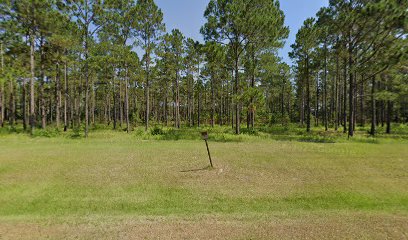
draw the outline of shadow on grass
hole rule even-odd
[[[198,169],[183,170],[179,172],[185,173],[190,172],[197,172],[202,171],[213,170],[214,168],[210,166],[206,166],[206,167]]]

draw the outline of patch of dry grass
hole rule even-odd
[[[4,239],[221,239],[351,239],[407,239],[408,217],[381,215],[349,214],[333,216],[305,216],[294,218],[272,216],[267,219],[257,220],[230,219],[211,217],[204,217],[192,219],[168,218],[151,218],[99,219],[83,219],[79,222],[70,220],[60,223],[42,221],[35,223],[12,222],[0,223],[0,236]]]

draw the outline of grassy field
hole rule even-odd
[[[250,133],[237,137],[220,128],[210,132],[210,146],[215,168],[209,169],[204,141],[199,140],[199,130],[154,130],[146,135],[137,129],[130,134],[103,130],[91,132],[90,139],[83,139],[71,132],[66,134],[41,132],[35,138],[21,133],[13,134],[0,133],[0,239],[223,239],[408,239],[408,142],[404,134],[387,137],[369,138],[362,133],[351,141],[335,133],[317,133],[306,136],[295,133],[276,130]]]

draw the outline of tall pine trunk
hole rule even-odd
[[[305,119],[305,99],[304,80],[301,80],[301,83],[302,87],[300,91],[301,91],[301,97],[299,107],[300,105],[300,110],[299,108],[300,114],[300,123],[302,128],[304,127]]]
[[[44,92],[45,76],[45,61],[44,42],[44,37],[42,36],[41,35],[40,44],[40,89],[39,93],[40,101],[41,123],[41,128],[44,129],[46,128],[47,119],[46,110],[46,101]]]
[[[69,96],[68,87],[68,72],[67,62],[65,62],[64,65],[64,82],[65,86],[64,93],[65,97],[64,95],[64,132],[66,132],[68,128],[68,100]]]
[[[387,134],[391,134],[391,121],[393,108],[393,104],[392,101],[388,100],[387,102],[387,106],[386,121],[386,132]]]
[[[34,134],[35,124],[35,91],[34,87],[35,73],[35,66],[34,57],[35,51],[34,53],[35,42],[35,38],[33,30],[30,30],[30,37],[29,35],[30,41],[30,70],[31,74],[30,83],[30,115],[29,120],[30,118],[30,132],[32,136]]]
[[[23,121],[23,128],[25,132],[27,129],[27,98],[26,100],[27,92],[27,85],[26,80],[23,80],[21,87],[22,88],[21,95],[21,106]]]
[[[391,100],[387,100],[386,103],[386,107],[387,109],[385,115],[386,113],[386,134],[391,134],[391,121],[393,109],[393,104]],[[390,92],[392,90],[390,78],[386,75],[384,75],[385,81],[386,79],[385,85],[386,83],[386,90]]]
[[[119,124],[120,128],[122,128],[123,122],[124,113],[123,112],[123,107],[124,103],[123,96],[123,80],[121,79],[122,77],[122,69],[120,69],[118,74],[119,90],[118,94],[119,98]]]
[[[319,101],[320,97],[319,84],[319,76],[317,73],[316,80],[316,95],[315,116],[315,126],[319,126]]]
[[[352,43],[351,42],[351,38],[349,35],[348,53],[349,79],[349,122],[348,133],[348,137],[353,137],[354,133],[354,125],[355,115],[354,117],[355,111],[355,98],[354,100],[355,92],[355,83],[354,74],[352,70],[353,64],[354,64]]]
[[[309,58],[307,55],[306,60],[306,98],[306,128],[307,132],[310,132],[311,123],[311,119],[310,98],[310,84],[309,67]]]
[[[197,126],[200,127],[201,119],[201,100],[202,102],[201,95],[201,81],[198,86],[198,109],[197,122]]]
[[[5,115],[4,108],[5,108],[4,103],[4,83],[2,82],[0,82],[0,127],[4,127],[4,119]]]
[[[27,120],[26,103],[26,89],[27,87],[26,80],[23,80],[22,85],[22,102],[21,107],[22,111],[23,123],[23,128],[25,132],[27,129]]]
[[[282,82],[280,97],[280,104],[281,120],[281,124],[284,125],[284,120],[285,110],[284,103],[285,105],[284,100],[285,102],[284,98],[285,84],[285,80],[286,79],[282,78]]]
[[[60,114],[61,100],[60,83],[60,76],[59,63],[57,63],[56,66],[56,80],[55,84],[56,102],[55,106],[56,110],[56,128],[59,129],[60,123]]]
[[[327,101],[327,47],[325,42],[325,48],[324,71],[324,84],[323,82],[324,88],[323,99],[324,117],[324,121],[325,131],[328,131],[328,118]]]
[[[211,83],[210,81],[211,87],[211,127],[214,127],[215,115],[215,88],[214,84],[215,78],[214,80],[214,76],[212,73],[211,79]]]
[[[176,72],[176,124],[175,122],[176,128],[180,128],[180,99],[179,82],[179,73],[177,69]]]
[[[375,135],[376,127],[376,109],[375,92],[376,78],[375,74],[372,78],[372,82],[371,97],[371,126],[370,135],[374,136]]]
[[[9,107],[8,116],[9,124],[12,128],[14,126],[15,118],[15,109],[14,92],[14,86],[13,81],[11,78],[9,81]]]
[[[85,62],[85,107],[84,112],[85,110],[85,135],[86,139],[88,137],[89,127],[89,65],[88,61],[89,55],[89,29],[90,21],[88,21],[89,10],[88,5],[88,0],[86,0],[85,3],[85,17],[86,21],[85,26],[84,40]]]
[[[339,57],[337,53],[336,58],[336,71],[335,84],[334,89],[335,87],[334,99],[335,97],[334,106],[334,125],[335,131],[338,131],[339,119],[339,82],[340,78],[339,69]]]
[[[147,131],[149,127],[149,116],[150,112],[149,103],[150,100],[149,99],[150,91],[149,93],[150,87],[149,77],[150,73],[150,53],[148,49],[146,50],[145,59],[145,66],[146,74],[145,93],[145,106],[146,110],[145,117],[145,131]],[[150,39],[147,39],[145,42],[145,46],[148,46],[149,49],[150,45]]]
[[[116,131],[117,123],[117,101],[116,84],[116,76],[115,67],[113,67],[113,84],[112,89],[113,87],[113,116],[113,129],[115,129]]]
[[[5,106],[5,99],[4,94],[5,96],[4,86],[4,82],[2,81],[0,81],[0,127],[4,127],[5,111],[4,112]],[[3,48],[3,44],[1,41],[0,45],[1,65],[1,74],[4,74],[4,61]]]
[[[236,98],[238,97],[239,89],[239,73],[238,64],[239,60],[238,55],[238,49],[235,50],[236,55],[235,62],[235,73],[234,75],[235,79],[235,83],[234,94]],[[238,136],[240,133],[240,105],[238,99],[236,99],[235,102],[235,132]]]
[[[89,41],[85,40],[85,78],[86,76],[85,85],[85,110],[84,108],[85,114],[85,135],[86,139],[88,137],[89,125],[89,76],[88,57],[88,42]],[[87,36],[86,37],[87,39]]]
[[[249,123],[250,123],[249,125],[253,130],[255,123],[255,105],[254,98],[255,97],[251,96],[250,102],[250,106]],[[255,89],[255,75],[256,74],[252,73],[251,80],[251,88]],[[253,57],[253,61],[255,61],[255,57]],[[283,101],[283,97],[282,98],[282,103]],[[283,96],[283,92],[282,95]]]
[[[130,130],[129,115],[129,105],[128,88],[129,81],[128,78],[128,67],[126,66],[125,84],[125,106],[126,124],[126,130],[128,134]]]
[[[364,75],[362,75],[362,77],[360,87],[360,104],[359,108],[360,114],[360,126],[363,127],[365,126],[365,120],[366,122],[364,111],[365,113],[364,104]]]
[[[344,58],[344,62],[343,83],[343,110],[342,108],[343,114],[343,133],[346,133],[347,131],[347,60],[348,59]]]
[[[249,118],[249,124],[248,124],[252,129],[254,128],[255,120],[255,113],[254,98],[252,95],[250,99]],[[253,43],[252,45],[252,49],[251,53],[252,63],[253,66],[251,68],[251,79],[250,86],[253,90],[255,87],[255,67],[254,67],[256,59],[255,58],[255,51]],[[282,103],[283,101],[283,91],[282,93]],[[282,113],[282,118],[283,116],[283,111]]]

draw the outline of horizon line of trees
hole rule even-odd
[[[399,0],[331,0],[328,7],[322,8],[315,18],[307,19],[298,33],[290,56],[295,64],[292,68],[278,57],[277,53],[290,32],[284,22],[285,16],[277,0],[210,0],[204,14],[206,22],[201,29],[205,43],[184,36],[178,28],[167,32],[163,19],[163,14],[153,0],[19,0],[3,0],[0,4],[0,127],[13,126],[19,122],[32,133],[38,128],[45,128],[49,125],[66,130],[83,128],[87,138],[90,126],[101,123],[130,132],[134,126],[144,125],[146,132],[153,123],[178,128],[182,126],[219,125],[230,126],[240,135],[242,122],[249,130],[259,125],[299,123],[309,131],[312,123],[337,130],[341,127],[352,137],[356,126],[371,123],[371,132],[374,136],[377,124],[387,124],[387,133],[391,133],[391,122],[408,122],[407,2]],[[138,52],[144,52],[139,59]]]

